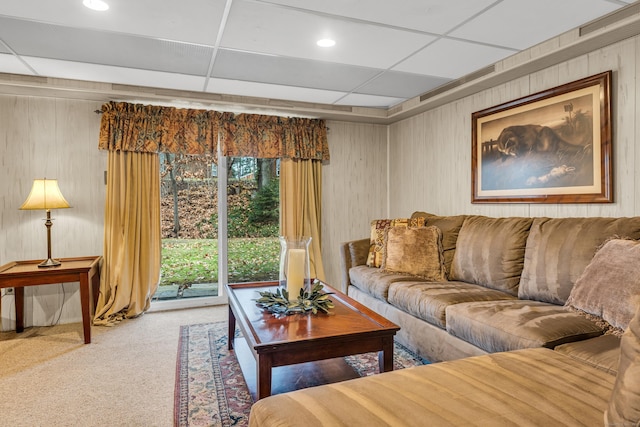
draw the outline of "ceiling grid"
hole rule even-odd
[[[0,73],[98,82],[118,85],[200,93],[204,96],[265,98],[271,102],[323,104],[338,107],[393,109],[409,101],[437,95],[447,88],[463,84],[468,76],[482,75],[497,62],[572,29],[588,25],[596,19],[635,10],[640,3],[629,0],[395,0],[168,0],[161,2],[149,0],[106,0],[110,7],[106,12],[95,12],[84,7],[81,0],[7,0],[0,3]],[[318,47],[315,42],[322,38],[332,38],[337,42],[333,48]]]

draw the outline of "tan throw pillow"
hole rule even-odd
[[[605,330],[620,335],[626,329],[635,312],[632,300],[633,295],[640,295],[640,241],[621,239],[613,239],[608,241],[599,249],[576,282],[565,305],[568,308],[585,315],[600,324]]]
[[[409,227],[390,227],[387,231],[382,268],[385,272],[410,274],[432,281],[446,281],[442,243],[442,235],[440,229],[434,226],[417,228]]]
[[[371,221],[371,227],[370,248],[366,264],[368,266],[378,268],[382,265],[383,250],[386,230],[392,227],[425,227],[425,217],[418,217],[416,218],[379,219]]]
[[[436,226],[441,230],[442,236],[442,242],[444,257],[444,261],[446,270],[447,278],[450,279],[451,269],[457,243],[458,236],[461,228],[465,220],[470,215],[442,216],[420,211],[417,211],[412,214],[411,218],[424,217],[426,222],[424,226]]]
[[[640,299],[636,298],[636,312],[622,338],[620,348],[620,360],[617,377],[609,404],[604,416],[605,426],[611,427],[634,426],[640,425],[640,306]]]

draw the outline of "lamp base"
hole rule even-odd
[[[54,267],[61,265],[61,262],[50,258],[48,258],[48,259],[39,264],[38,265],[39,268],[43,268]]]

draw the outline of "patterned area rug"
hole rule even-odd
[[[250,409],[253,402],[244,380],[239,364],[234,354],[227,349],[227,322],[221,322],[181,326],[178,348],[174,410],[174,426],[247,426]],[[377,353],[368,353],[344,358],[361,377],[377,373]],[[429,363],[396,342],[394,350],[394,370]]]

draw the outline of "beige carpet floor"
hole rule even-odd
[[[227,306],[212,307],[147,313],[136,319],[126,320],[113,327],[92,326],[92,343],[85,345],[82,338],[82,327],[80,323],[46,327],[29,328],[22,333],[6,332],[0,333],[0,426],[173,426],[173,413],[176,359],[180,325],[219,321],[227,318]]]

